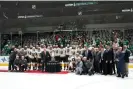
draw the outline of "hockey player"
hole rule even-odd
[[[76,48],[76,53],[80,53],[78,54],[81,55],[83,51],[80,45]]]
[[[22,57],[20,56],[25,56],[26,54],[25,50],[23,49],[25,48],[21,48],[19,52],[19,56]]]
[[[71,52],[71,46],[70,48],[69,44],[67,44],[66,51],[66,62],[68,62],[68,57],[70,56]]]
[[[39,46],[38,49],[36,50],[37,58],[36,56],[37,63],[37,67],[39,71],[41,68],[41,50]]]
[[[71,55],[76,55],[76,48],[74,47],[72,47],[71,51]]]
[[[60,62],[63,62],[61,61],[66,62],[65,57],[66,59],[66,51],[64,47],[63,49],[63,45],[61,45],[60,52]]]
[[[57,44],[54,49],[55,54],[54,52],[55,56],[55,60],[59,62],[60,60],[60,49]]]
[[[37,61],[36,60],[37,54],[36,56],[36,51],[35,47],[33,47],[31,53],[31,58],[33,66],[32,64],[33,68],[33,70],[36,70],[37,66],[38,65],[35,65]]]
[[[31,54],[32,48],[27,48],[27,56],[26,54],[27,58],[26,57],[27,61],[28,66],[27,64],[28,67],[28,70],[32,69],[31,68],[31,61],[32,63],[31,57],[32,55]]]

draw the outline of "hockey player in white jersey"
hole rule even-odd
[[[42,67],[41,62],[41,51],[39,46],[38,49],[36,51],[37,57],[36,58],[37,62],[37,66],[38,70],[41,70],[41,65]]]
[[[61,45],[60,52],[60,63],[61,61],[65,62],[66,60],[65,61],[66,57],[66,51],[64,47],[63,49],[63,45]]]
[[[75,55],[76,53],[76,48],[74,47],[72,47],[71,51],[71,55]]]
[[[60,60],[60,49],[57,44],[54,49],[55,55],[55,60],[59,62]]]
[[[37,63],[36,56],[37,58],[36,51],[35,47],[33,47],[31,51],[31,58],[33,66],[32,64],[33,68],[33,70],[37,70],[36,69],[37,66],[35,64]]]
[[[69,43],[65,49],[66,51],[66,62],[68,62],[68,59],[71,53],[71,49],[72,49],[69,45]]]
[[[31,68],[31,64],[32,60],[31,61],[32,55],[31,53],[32,49],[31,48],[27,48],[27,59],[28,67],[29,71]]]
[[[83,51],[80,45],[77,47],[76,48],[76,53],[80,53],[78,54],[81,55]]]

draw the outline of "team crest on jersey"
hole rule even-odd
[[[69,49],[67,49],[67,52],[69,52]]]
[[[56,50],[56,53],[58,53],[58,50]]]
[[[80,54],[81,54],[81,51],[76,51]]]
[[[61,51],[61,54],[63,54],[63,51]]]

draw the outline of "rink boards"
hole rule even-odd
[[[0,56],[0,70],[2,67],[7,69],[8,67],[9,56]],[[133,68],[133,56],[130,56],[129,59],[130,59],[129,68]]]

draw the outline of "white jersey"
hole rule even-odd
[[[59,50],[60,53],[60,57],[65,57],[66,56],[66,52],[65,48],[60,48],[60,52]]]
[[[60,48],[54,48],[55,56],[60,56]]]
[[[66,47],[66,55],[71,55],[71,50],[73,49],[70,47]]]
[[[37,57],[37,58],[41,58],[41,49],[40,51],[38,50],[36,51]]]
[[[76,49],[72,49],[71,51],[71,55],[76,55]]]
[[[27,50],[27,54],[30,58],[31,53],[31,49],[29,47]]]
[[[31,57],[34,58],[37,56],[36,51],[37,50],[31,50]]]
[[[28,56],[28,50],[27,49],[23,51],[27,54],[24,56]]]
[[[76,49],[76,53],[79,53],[80,56],[82,53],[82,49],[78,48]]]

